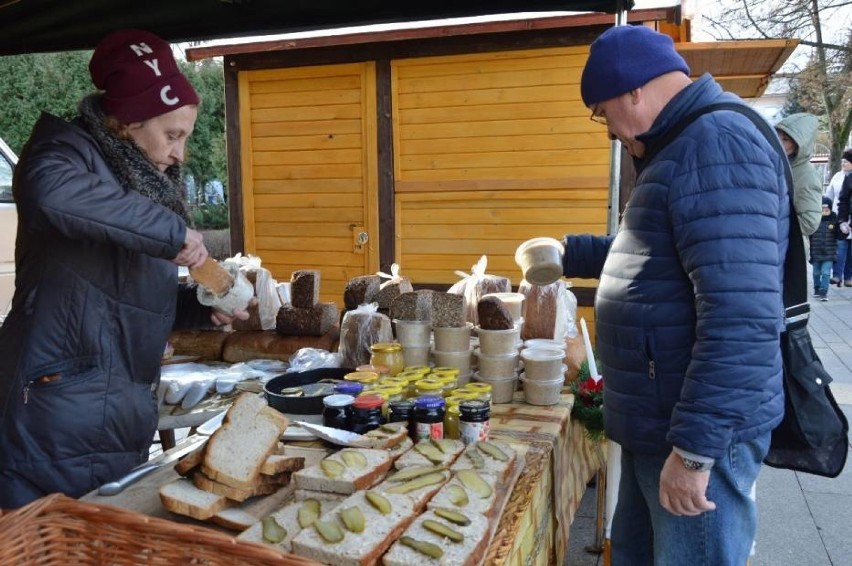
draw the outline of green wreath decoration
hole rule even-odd
[[[571,413],[572,419],[582,424],[586,430],[588,438],[594,441],[601,441],[606,438],[604,430],[603,415],[602,409],[604,395],[603,378],[596,382],[590,375],[588,360],[584,361],[580,367],[577,379],[571,383],[570,389],[575,398]]]

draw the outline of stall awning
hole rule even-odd
[[[129,27],[147,29],[172,42],[196,41],[209,39],[241,37],[371,24],[538,11],[583,11],[614,12],[620,4],[614,0],[291,0],[0,0],[0,55],[69,50],[93,48],[99,39],[112,30]],[[633,6],[633,0],[623,0],[620,5],[627,10]]]

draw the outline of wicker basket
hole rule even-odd
[[[188,564],[225,565],[300,565],[317,563],[261,545],[240,541],[207,528],[177,523],[110,506],[81,502],[60,494],[54,494],[35,501],[15,511],[8,511],[0,515],[0,565],[60,566],[75,565],[159,565],[176,566]]]

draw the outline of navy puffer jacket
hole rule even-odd
[[[615,238],[583,235],[565,237],[564,274],[569,277],[601,277],[595,302],[598,348],[605,385],[605,424],[607,435],[629,450],[646,454],[667,454],[673,445],[698,455],[720,458],[731,444],[746,441],[768,431],[780,422],[783,413],[782,368],[779,339],[783,326],[782,283],[789,228],[789,202],[781,157],[748,118],[736,112],[719,111],[703,115],[664,148],[654,148],[665,132],[682,117],[711,103],[738,100],[727,93],[707,74],[678,94],[664,109],[649,131],[638,138],[646,144],[646,157],[636,162],[638,176]]]

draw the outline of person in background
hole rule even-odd
[[[837,215],[840,228],[843,235],[849,236],[852,232],[850,225],[852,221],[852,199],[852,174],[846,174],[843,180],[837,202]],[[847,285],[845,279],[842,285]],[[838,287],[842,284],[838,282]]]
[[[837,256],[832,268],[832,277],[829,283],[836,284],[840,287],[845,286],[852,287],[852,231],[838,241]],[[824,195],[833,201],[832,209],[836,214],[838,211],[838,202],[844,179],[852,170],[852,147],[843,151],[841,162],[841,169],[833,175]]]
[[[784,157],[747,116],[727,109],[701,115],[666,144],[665,135],[683,118],[715,102],[743,102],[725,91],[709,74],[691,81],[688,67],[668,37],[643,26],[614,26],[595,39],[581,77],[581,96],[594,121],[605,124],[610,139],[619,139],[633,159],[637,177],[616,236],[565,235],[564,276],[600,279],[595,301],[597,344],[605,387],[604,419],[607,437],[622,445],[621,476],[611,535],[613,565],[690,564],[745,565],[756,533],[756,505],[750,494],[769,446],[771,430],[781,421],[784,409],[780,336],[783,329],[783,267],[789,239],[790,206],[784,171]]]
[[[813,267],[813,277],[814,297],[827,302],[828,289],[832,265],[836,257],[838,239],[842,237],[835,214],[832,210],[832,199],[823,196],[822,203],[822,220],[816,231],[810,237],[810,261]]]
[[[793,202],[804,240],[806,255],[808,248],[808,237],[816,231],[820,224],[822,216],[821,208],[823,187],[819,173],[810,161],[812,156],[819,124],[817,117],[808,113],[794,113],[774,125],[790,162],[793,181]]]
[[[78,497],[146,461],[158,421],[157,393],[161,358],[172,327],[210,327],[231,322],[232,317],[198,304],[195,288],[178,286],[178,266],[198,267],[209,256],[200,233],[190,228],[181,170],[187,139],[193,132],[199,101],[195,90],[178,68],[168,43],[153,34],[139,30],[121,30],[108,35],[96,47],[88,68],[98,92],[81,100],[78,118],[68,122],[44,113],[36,123],[15,170],[13,190],[18,209],[18,233],[16,247],[16,287],[11,311],[0,331],[0,508],[15,508],[54,491]],[[235,316],[247,319],[248,313],[240,310]]]

